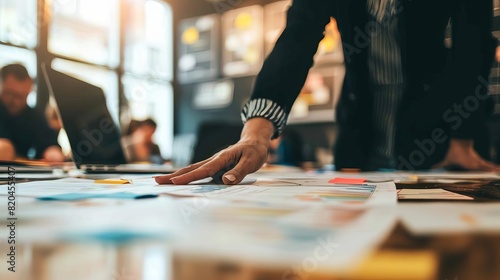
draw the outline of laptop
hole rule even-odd
[[[46,65],[42,63],[42,71],[51,97],[55,100],[57,112],[68,137],[72,152],[72,159],[77,168],[89,173],[143,173],[150,174],[175,172],[175,169],[167,165],[128,164],[125,155],[121,142],[121,136],[119,128],[114,122],[106,106],[104,91],[98,87],[52,69]]]

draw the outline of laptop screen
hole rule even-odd
[[[127,163],[121,144],[120,132],[117,126],[114,122],[106,106],[106,102],[104,94],[101,88],[95,86],[59,72],[52,69],[46,65],[42,65],[43,74],[50,93],[57,105],[57,110],[63,126],[67,134],[71,147],[73,160],[78,169],[82,165],[115,165]]]

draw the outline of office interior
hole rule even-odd
[[[2,202],[0,248],[0,279],[142,279],[146,280],[235,279],[500,279],[500,171],[431,170],[417,171],[380,170],[366,173],[358,169],[336,170],[334,151],[339,128],[336,113],[346,71],[341,34],[333,17],[327,26],[304,85],[291,110],[286,127],[281,137],[273,141],[264,167],[240,183],[242,196],[229,194],[229,186],[215,182],[203,182],[195,189],[160,190],[152,177],[165,174],[207,159],[238,141],[243,127],[241,110],[251,96],[257,76],[285,25],[289,0],[0,0],[0,68],[13,63],[24,65],[34,82],[26,102],[39,116],[55,118],[58,143],[65,162],[49,163],[32,149],[25,154],[1,163],[3,177],[0,184]],[[172,171],[149,173],[87,173],[73,163],[75,151],[61,122],[61,114],[44,71],[46,67],[102,89],[109,114],[117,128],[128,163],[167,168]],[[489,93],[492,101],[491,116],[486,120],[487,134],[480,136],[489,148],[480,154],[493,164],[500,164],[500,54],[497,50],[489,78]],[[493,3],[493,36],[500,39],[500,0]],[[146,133],[152,142],[145,156],[140,156],[139,133]],[[120,197],[94,186],[124,187],[129,196]],[[318,188],[315,194],[294,193],[297,186]],[[343,186],[347,195],[324,193],[337,185]],[[253,196],[259,187],[270,190],[270,197]],[[70,192],[53,189],[73,186]],[[445,33],[443,45],[452,40]]]
[[[93,1],[83,5],[55,1],[52,6],[62,8],[47,8],[42,12],[37,11],[44,5],[22,1],[16,4],[5,2],[2,41],[2,65],[21,61],[28,69],[30,74],[36,81],[34,91],[28,98],[29,106],[43,111],[48,103],[49,93],[41,74],[40,63],[48,63],[55,69],[78,77],[102,88],[106,95],[108,108],[114,120],[126,135],[130,121],[151,118],[159,123],[154,137],[160,147],[163,158],[178,160],[178,165],[191,164],[193,155],[188,152],[173,152],[192,150],[197,141],[197,134],[203,124],[217,123],[237,126],[241,125],[240,114],[242,105],[250,98],[252,87],[263,60],[270,51],[284,23],[284,13],[287,3],[261,2],[239,4],[220,2],[201,1],[195,5],[186,0],[176,3],[160,2],[146,5],[141,2],[111,3],[95,13]],[[327,84],[329,96],[319,94],[316,100],[309,100],[305,93],[295,103],[287,130],[301,140],[298,165],[317,166],[333,163],[332,149],[336,136],[335,107],[339,97],[344,73],[342,52],[336,33],[322,41],[320,48],[330,48],[318,61],[310,78],[312,82],[317,77]],[[222,28],[221,21],[223,13],[241,6],[267,6],[268,13],[262,12],[258,29],[261,47],[255,55],[253,68],[245,73],[226,73],[223,68]],[[217,21],[216,34],[200,34],[204,36],[214,36],[213,45],[207,46],[206,52],[192,56],[184,54],[186,46],[182,42],[184,37],[201,36],[188,26],[195,24],[194,17],[202,21]],[[496,91],[496,73],[499,68],[493,65],[490,94],[496,99],[494,114],[489,122],[491,149],[489,154],[491,161],[498,163],[498,142],[497,115],[500,111]],[[239,132],[233,132],[232,139],[224,141],[230,143],[239,137]],[[174,138],[183,139],[176,142],[183,148],[174,149]],[[195,158],[199,160],[215,150],[210,150]],[[220,101],[215,101],[216,90],[220,90]],[[66,154],[70,149],[64,140]],[[88,43],[80,45],[81,40]],[[186,66],[193,69],[183,70]]]

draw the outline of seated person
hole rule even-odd
[[[48,125],[44,115],[27,106],[27,98],[33,87],[33,81],[29,75],[25,67],[19,64],[12,64],[3,67],[0,71],[0,160],[13,160],[17,158],[29,158],[29,151],[33,148],[35,152],[34,159],[42,159],[51,162],[59,162],[64,160],[61,150],[57,142],[57,134]]]
[[[129,162],[148,162],[158,164],[162,164],[164,161],[161,156],[159,146],[153,142],[153,135],[156,129],[156,123],[150,118],[143,121],[131,121],[129,132],[129,135],[123,139],[123,145],[125,149],[125,154]]]

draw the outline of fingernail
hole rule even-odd
[[[170,184],[168,183],[172,184],[172,183],[171,179],[169,179],[166,181],[162,181],[160,177],[162,176],[157,176],[159,177],[154,177],[154,179],[157,183],[162,184]]]
[[[175,181],[178,177],[173,177],[175,178],[171,178],[169,181],[173,184],[176,184]]]
[[[236,177],[234,175],[230,174],[226,175],[223,177],[232,182],[236,180]]]

